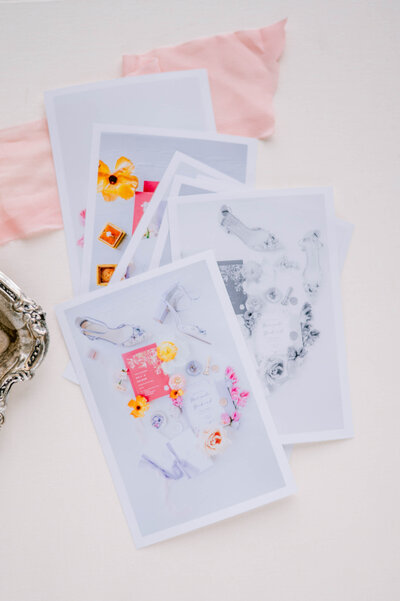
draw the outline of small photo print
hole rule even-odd
[[[266,409],[254,367],[245,347],[216,262],[209,252],[148,273],[127,282],[121,282],[69,302],[58,308],[58,317],[94,423],[137,546],[148,545],[266,504],[291,494],[294,487],[287,460],[271,417]]]
[[[255,361],[269,406],[284,444],[290,444],[351,437],[353,433],[345,356],[344,331],[341,311],[339,257],[332,194],[330,188],[308,188],[302,189],[242,191],[176,197],[169,200],[169,219],[173,259],[184,258],[209,249],[214,251],[226,288],[247,346]]]
[[[114,123],[131,125],[133,120],[137,126],[148,126],[150,122],[154,127],[211,132],[216,130],[207,72],[204,68],[167,73],[159,73],[92,83],[47,91],[45,95],[46,110],[59,193],[64,219],[64,224],[74,292],[80,292],[83,253],[86,236],[84,217],[87,206],[87,187],[90,170],[92,132],[97,123]],[[113,177],[117,160],[122,154],[110,158],[99,156],[109,168],[110,186],[116,186]],[[94,264],[116,262],[114,258],[98,256]],[[126,196],[127,188],[121,188],[120,193]],[[106,219],[115,222],[113,215]],[[92,284],[94,290],[96,285],[93,279]]]

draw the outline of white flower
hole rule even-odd
[[[243,276],[247,282],[257,282],[260,278],[262,274],[262,266],[255,261],[248,261],[243,264],[242,271]]]

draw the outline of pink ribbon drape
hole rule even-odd
[[[144,54],[123,57],[123,75],[133,75],[199,68],[208,69],[212,99],[218,132],[264,138],[272,134],[274,126],[273,98],[278,84],[279,68],[278,62],[285,45],[285,19],[271,26],[254,30],[234,32],[191,41],[174,47],[159,48]],[[40,120],[0,131],[0,244],[17,239],[63,227],[50,142],[46,121]]]

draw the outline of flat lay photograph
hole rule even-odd
[[[397,362],[399,336],[400,182],[398,177],[400,125],[399,37],[400,5],[390,0],[328,1],[259,0],[213,2],[133,0],[0,0],[0,389],[0,601],[159,601],[244,601],[394,601],[400,598],[399,384]]]

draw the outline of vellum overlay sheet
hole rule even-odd
[[[311,188],[186,196],[169,200],[169,218],[173,258],[185,257],[206,249],[213,249],[239,324],[256,363],[259,377],[272,414],[283,442],[293,443],[344,438],[352,435],[351,413],[348,386],[340,292],[339,261],[332,193],[329,188]]]
[[[287,460],[263,395],[253,362],[246,348],[213,253],[204,253],[107,287],[104,291],[94,291],[58,307],[58,318],[91,415],[137,547],[148,545],[266,504],[291,494],[294,487]]]

